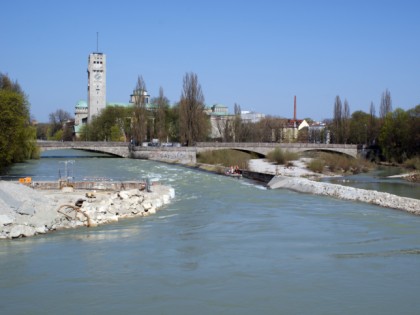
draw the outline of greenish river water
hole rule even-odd
[[[59,151],[48,156],[56,156],[13,166],[7,176],[31,176],[35,179],[57,179],[59,169],[63,169],[65,160],[74,160],[71,169],[77,179],[101,179],[130,180],[150,177],[175,188],[176,196],[172,203],[153,216],[125,220],[100,227],[61,231],[25,239],[0,241],[0,314],[321,314],[419,314],[420,266],[420,217],[403,212],[365,204],[297,193],[285,190],[268,190],[254,183],[176,166],[148,161],[112,158],[101,158],[75,151]]]

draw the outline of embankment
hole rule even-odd
[[[411,198],[397,196],[392,194],[381,192],[350,187],[327,183],[313,181],[305,178],[298,177],[276,176],[266,185],[271,189],[282,188],[288,189],[299,192],[333,197],[346,200],[350,200],[369,203],[385,207],[406,211],[413,214],[420,215],[420,200]]]

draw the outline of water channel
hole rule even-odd
[[[64,151],[48,152],[48,157],[14,166],[8,173],[8,177],[30,176],[42,180],[55,180],[66,160],[74,160],[72,170],[76,179],[134,180],[149,177],[175,188],[176,196],[172,203],[153,216],[124,220],[104,226],[54,232],[50,234],[15,240],[1,240],[0,245],[0,313],[7,314],[301,314],[418,314],[420,307],[418,295],[420,287],[420,217],[403,212],[371,205],[297,193],[285,190],[267,190],[258,184],[177,166],[141,160],[96,157],[88,152]]]

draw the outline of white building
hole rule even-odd
[[[93,117],[94,116],[99,114],[101,110],[106,107],[106,55],[102,53],[97,52],[89,54],[87,73],[88,71],[88,121],[91,122]]]

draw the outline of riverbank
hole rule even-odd
[[[149,191],[137,189],[123,190],[119,192],[75,190],[37,190],[15,182],[0,181],[0,239],[27,237],[56,230],[86,226],[93,227],[99,225],[117,221],[120,219],[153,214],[172,199],[175,193],[173,188],[161,185],[153,185]]]
[[[413,214],[420,215],[420,200],[411,198],[403,197],[387,193],[327,183],[316,181],[318,179],[327,175],[318,174],[306,169],[306,165],[307,159],[301,159],[297,161],[293,161],[293,167],[286,167],[273,164],[261,159],[250,161],[250,169],[255,172],[261,172],[275,175],[267,185],[270,189],[288,189],[299,192],[332,197],[345,200],[350,200],[378,205],[384,207],[406,211]]]
[[[354,201],[363,202],[389,208],[406,211],[416,215],[420,215],[420,200],[411,198],[403,197],[387,193],[351,187],[315,181],[300,177],[275,176],[268,184],[268,187],[272,189],[283,188],[299,192],[332,197],[335,198]]]

